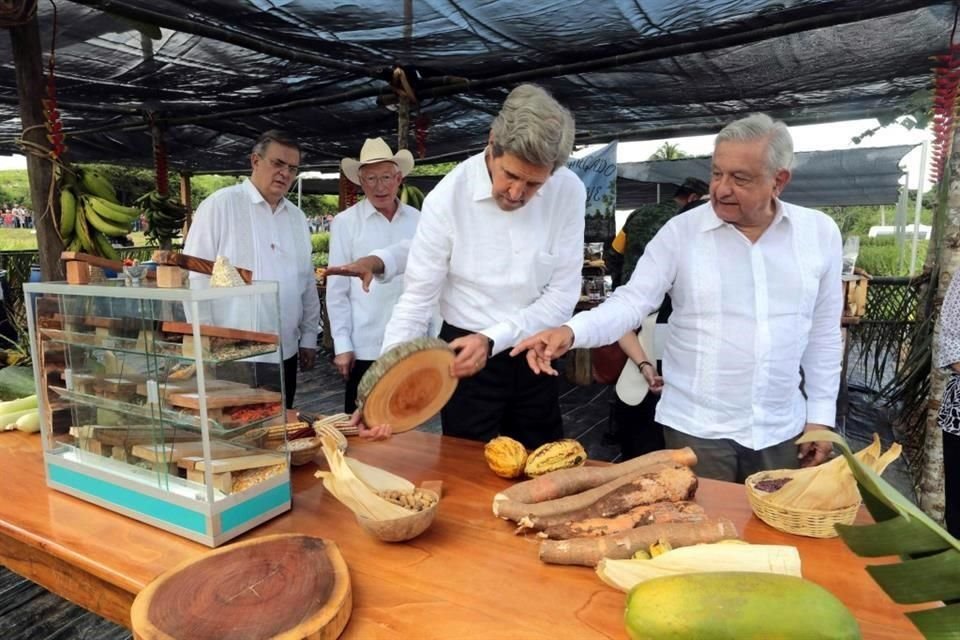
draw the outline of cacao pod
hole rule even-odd
[[[586,451],[576,439],[564,439],[542,445],[533,451],[527,458],[524,472],[529,476],[533,477],[542,475],[549,472],[583,465],[587,459]]]
[[[523,473],[527,459],[527,451],[521,443],[509,437],[499,436],[487,443],[484,448],[484,456],[489,467],[496,475],[506,478],[514,478],[519,476]]]

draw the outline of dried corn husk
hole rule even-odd
[[[768,503],[790,508],[819,510],[835,510],[859,503],[861,498],[857,485],[846,459],[841,456],[819,466],[779,472],[779,474],[788,476],[792,479],[778,490],[767,495]],[[859,461],[879,474],[901,454],[902,448],[899,443],[894,443],[885,453],[881,454],[881,445],[878,434],[874,434],[873,442],[867,447],[854,454]]]
[[[323,453],[330,468],[329,472],[316,472],[316,477],[322,478],[324,487],[338,500],[356,514],[375,520],[385,520],[409,516],[408,510],[377,495],[372,488],[357,477],[346,461],[335,440],[326,434],[321,437]]]
[[[795,547],[783,545],[764,545],[713,543],[676,548],[649,559],[636,559],[618,560],[606,558],[600,561],[596,569],[597,574],[606,584],[626,592],[641,582],[659,577],[692,573],[739,571],[770,573],[798,576],[802,575],[799,553]]]

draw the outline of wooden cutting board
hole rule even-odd
[[[278,336],[275,334],[208,325],[199,325],[201,336],[217,337],[241,341],[249,341],[273,344],[278,344]],[[167,321],[162,324],[161,330],[165,332],[189,335],[193,335],[193,327],[190,323]]]
[[[197,382],[195,378],[185,379],[187,380],[170,381],[159,385],[161,393],[165,398],[175,394],[182,394],[197,393]],[[251,388],[247,385],[237,382],[226,380],[207,380],[205,385],[208,392],[222,390],[232,390],[237,391]],[[146,396],[147,392],[145,382],[137,385],[137,394]]]
[[[366,372],[358,384],[357,403],[361,408],[364,423],[369,426],[390,425],[395,433],[407,431],[425,423],[443,407],[455,391],[458,381],[449,373],[454,357],[454,352],[445,341],[435,338],[419,338],[409,342],[398,345],[381,356]]]
[[[279,392],[247,387],[243,389],[225,389],[211,391],[208,386],[206,396],[206,405],[208,409],[213,409],[263,403],[281,403],[282,397]],[[200,394],[196,392],[190,393],[176,393],[167,395],[167,400],[171,405],[192,409],[199,409]]]
[[[272,638],[330,640],[338,637],[348,622],[352,609],[352,590],[347,566],[334,542],[314,537],[296,534],[279,534],[234,543],[183,563],[158,577],[138,594],[131,609],[132,633],[137,640],[184,639],[196,640],[255,639]]]

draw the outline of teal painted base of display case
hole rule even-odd
[[[126,476],[73,461],[55,453],[47,453],[46,460],[48,485],[60,491],[209,546],[215,547],[290,509],[291,505],[291,488],[288,472],[280,474],[238,494],[228,495],[210,504],[199,491],[192,497],[177,494],[167,489],[144,484],[133,476]]]

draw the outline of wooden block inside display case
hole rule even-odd
[[[90,269],[88,263],[72,260],[66,262],[66,279],[69,284],[80,285],[88,284],[90,281]]]
[[[157,287],[164,288],[182,288],[184,279],[184,270],[177,266],[163,265],[158,265],[156,275]]]
[[[223,473],[213,473],[213,481],[214,487],[226,494],[230,494],[232,491],[233,480],[231,471]],[[205,483],[205,473],[202,471],[193,471],[187,470],[187,480],[203,484]]]

